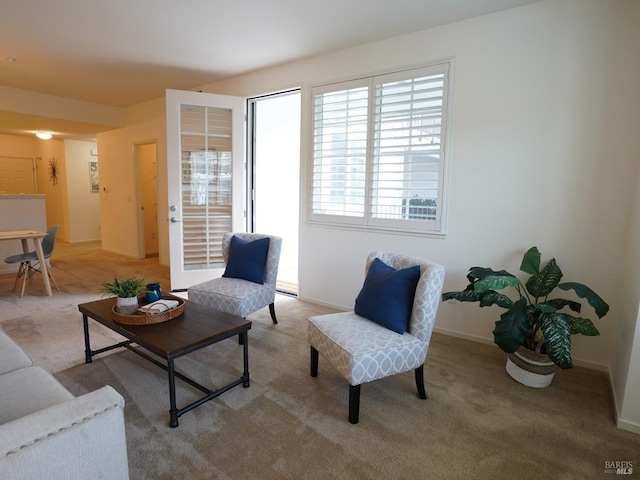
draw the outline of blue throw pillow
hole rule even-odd
[[[248,241],[234,235],[231,240],[228,260],[223,277],[244,279],[259,284],[264,284],[264,273],[269,245],[270,238],[266,237],[252,241]]]
[[[372,263],[368,271],[362,289],[356,299],[354,311],[359,315],[369,319],[395,332],[402,334],[407,331],[412,309],[415,292],[420,275],[420,265],[404,269],[397,270],[376,258]]]

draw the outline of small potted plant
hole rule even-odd
[[[465,290],[442,293],[443,302],[450,299],[466,302],[478,302],[480,307],[498,306],[506,310],[495,323],[494,342],[508,354],[507,371],[514,379],[528,386],[545,387],[552,381],[554,364],[564,369],[572,367],[571,348],[571,335],[576,334],[595,336],[600,334],[590,319],[571,315],[563,308],[579,314],[582,306],[579,302],[562,298],[550,298],[550,294],[557,288],[566,291],[573,290],[577,296],[586,300],[600,319],[610,310],[608,304],[587,286],[574,282],[559,283],[563,274],[553,257],[541,270],[540,265],[540,253],[536,247],[531,247],[524,256],[519,270],[532,275],[524,284],[512,274],[504,270],[497,271],[482,267],[472,267],[467,276],[470,282]],[[518,295],[515,301],[499,291],[510,286]]]
[[[146,291],[146,283],[144,279],[135,278],[133,275],[120,280],[116,275],[113,282],[103,282],[101,290],[102,292],[116,296],[117,308],[118,312],[124,314],[132,314],[136,312],[138,308],[138,295]]]

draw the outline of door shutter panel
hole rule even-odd
[[[232,230],[232,197],[231,110],[227,109],[201,106],[181,105],[180,111],[181,131],[181,164],[182,184],[184,269],[189,270],[215,267],[224,265],[221,249],[221,243],[223,234]]]

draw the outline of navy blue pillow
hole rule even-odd
[[[395,332],[402,334],[407,331],[412,309],[415,292],[420,275],[420,265],[404,269],[397,270],[376,258],[372,263],[368,271],[362,289],[356,299],[354,311],[359,315],[369,319]]]
[[[270,238],[266,237],[252,241],[248,241],[234,235],[231,240],[228,260],[223,277],[244,279],[259,284],[264,284],[264,273]]]

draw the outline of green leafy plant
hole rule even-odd
[[[608,313],[609,305],[589,287],[575,282],[560,283],[563,274],[553,257],[541,270],[540,265],[541,254],[536,247],[532,247],[525,253],[519,270],[532,275],[524,284],[512,274],[504,270],[497,271],[482,267],[472,267],[467,276],[470,283],[464,291],[454,291],[443,293],[442,297],[443,301],[452,299],[464,302],[479,302],[480,307],[498,306],[507,309],[495,324],[494,341],[504,352],[513,353],[521,346],[540,353],[546,353],[555,364],[564,369],[572,367],[571,348],[571,335],[577,334],[596,336],[600,334],[590,319],[571,315],[565,309],[579,314],[582,306],[579,302],[561,298],[548,298],[556,288],[566,291],[573,290],[577,296],[586,300],[600,319]],[[515,301],[499,291],[507,288],[514,288],[518,296]]]
[[[113,282],[106,282],[102,283],[102,288],[99,290],[107,294],[111,294],[123,298],[137,297],[141,293],[146,292],[146,283],[144,279],[139,279],[132,276],[127,277],[121,280],[116,276]]]

